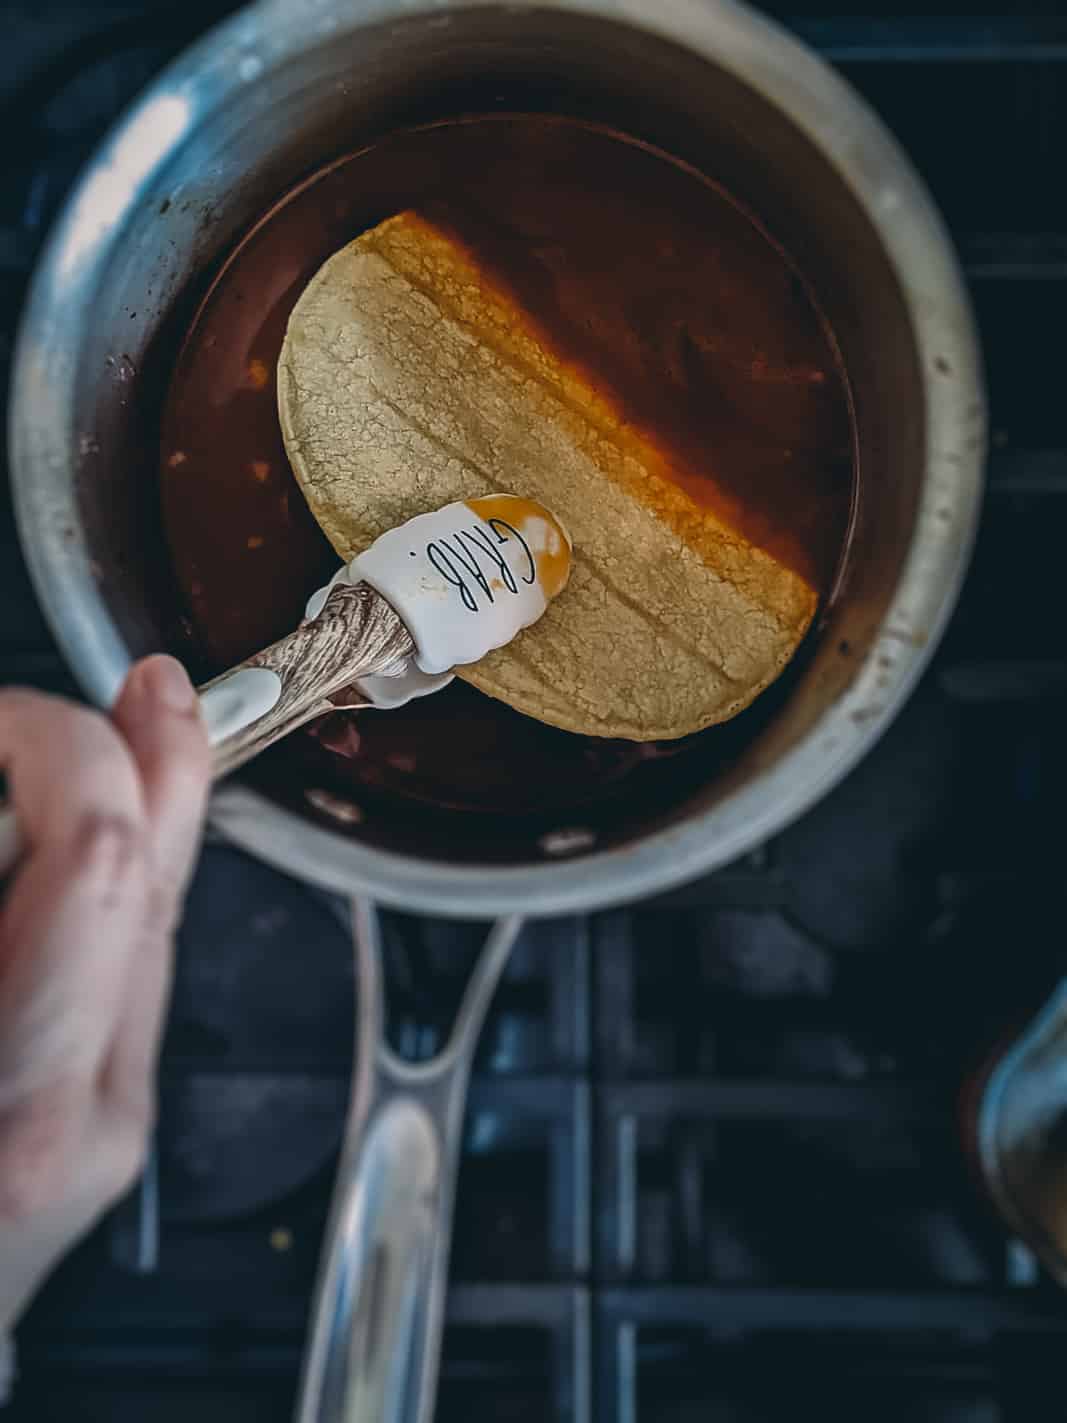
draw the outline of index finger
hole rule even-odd
[[[144,1117],[152,1068],[157,1055],[172,960],[171,934],[192,867],[203,818],[211,770],[211,754],[196,695],[182,667],[170,657],[153,656],[133,668],[113,713],[114,723],[125,738],[140,771],[147,810],[149,855],[152,861],[152,892],[146,933],[133,965],[104,1083],[112,1100]]]
[[[155,862],[157,885],[170,911],[175,911],[191,870],[203,820],[212,767],[211,753],[197,695],[180,663],[167,655],[147,657],[133,668],[112,713],[113,722],[125,740],[139,772],[147,815],[150,852]]]

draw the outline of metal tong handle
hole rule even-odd
[[[199,689],[201,710],[213,751],[213,776],[218,780],[312,718],[337,708],[331,697],[346,691],[355,680],[372,675],[396,675],[406,668],[415,650],[409,633],[390,605],[365,583],[333,585],[320,611],[285,637]],[[0,804],[0,879],[13,869],[22,852],[22,842],[15,810]]]
[[[361,897],[353,902],[353,934],[356,954],[357,1038],[351,1104],[321,1261],[297,1411],[298,1423],[430,1423],[433,1414],[445,1298],[453,1200],[467,1083],[484,1016],[523,922],[517,915],[493,924],[466,989],[450,1040],[442,1053],[427,1063],[407,1064],[385,1045],[380,930],[374,903]]]

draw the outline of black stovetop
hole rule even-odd
[[[986,343],[994,421],[990,488],[976,560],[956,618],[928,676],[884,740],[846,783],[801,822],[734,867],[638,909],[535,925],[524,935],[484,1036],[466,1129],[438,1419],[597,1423],[774,1423],[802,1414],[831,1423],[1036,1423],[1061,1416],[1067,1301],[987,1208],[968,1176],[957,1125],[959,1088],[991,1040],[1064,972],[1061,810],[1067,779],[1063,718],[1067,667],[1060,574],[1067,540],[1063,333],[1067,330],[1067,20],[969,5],[965,16],[930,19],[915,0],[857,19],[832,0],[814,18],[788,2],[773,10],[838,64],[906,143],[942,206],[964,258]],[[65,1264],[25,1321],[15,1421],[288,1419],[346,1094],[351,1048],[351,951],[335,904],[215,842],[206,848],[185,923],[163,1073],[156,1177]],[[6,1],[0,97],[10,136],[0,208],[0,374],[42,229],[107,121],[172,52],[228,6],[215,0]],[[473,927],[389,917],[387,940],[396,1038],[414,1054],[432,1050],[478,933]],[[0,680],[70,688],[28,586],[5,494],[0,511]]]

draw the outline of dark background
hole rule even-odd
[[[992,409],[990,484],[978,550],[957,616],[927,677],[886,738],[848,781],[804,820],[734,867],[642,908],[528,929],[489,1021],[467,1121],[439,1419],[587,1423],[765,1423],[808,1416],[826,1423],[1041,1423],[1064,1418],[1067,1302],[985,1204],[961,1147],[959,1092],[999,1036],[1024,1019],[1063,972],[1064,571],[1067,566],[1067,180],[1067,22],[1055,4],[1025,13],[977,2],[932,17],[918,0],[851,9],[828,0],[816,10],[786,3],[771,10],[841,67],[906,145],[942,206],[965,264],[986,345]],[[346,1093],[351,1044],[351,954],[337,906],[218,844],[207,846],[186,922],[164,1069],[155,1178],[64,1265],[21,1329],[23,1382],[9,1416],[20,1423],[140,1419],[268,1423],[288,1418]],[[44,228],[103,129],[168,56],[229,8],[225,3],[38,0],[0,5],[5,169],[0,191],[0,374],[4,388],[14,325]],[[395,1038],[414,1054],[433,1050],[479,934],[475,928],[392,918],[386,924]],[[70,688],[22,570],[5,486],[0,508],[0,681]]]

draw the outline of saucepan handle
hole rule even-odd
[[[429,1063],[404,1064],[384,1043],[379,924],[372,903],[359,899],[352,907],[357,976],[357,1039],[352,1101],[320,1267],[297,1413],[298,1423],[430,1423],[433,1413],[446,1287],[456,1167],[469,1071],[485,1012],[521,926],[519,918],[500,920],[490,930],[445,1052]]]

